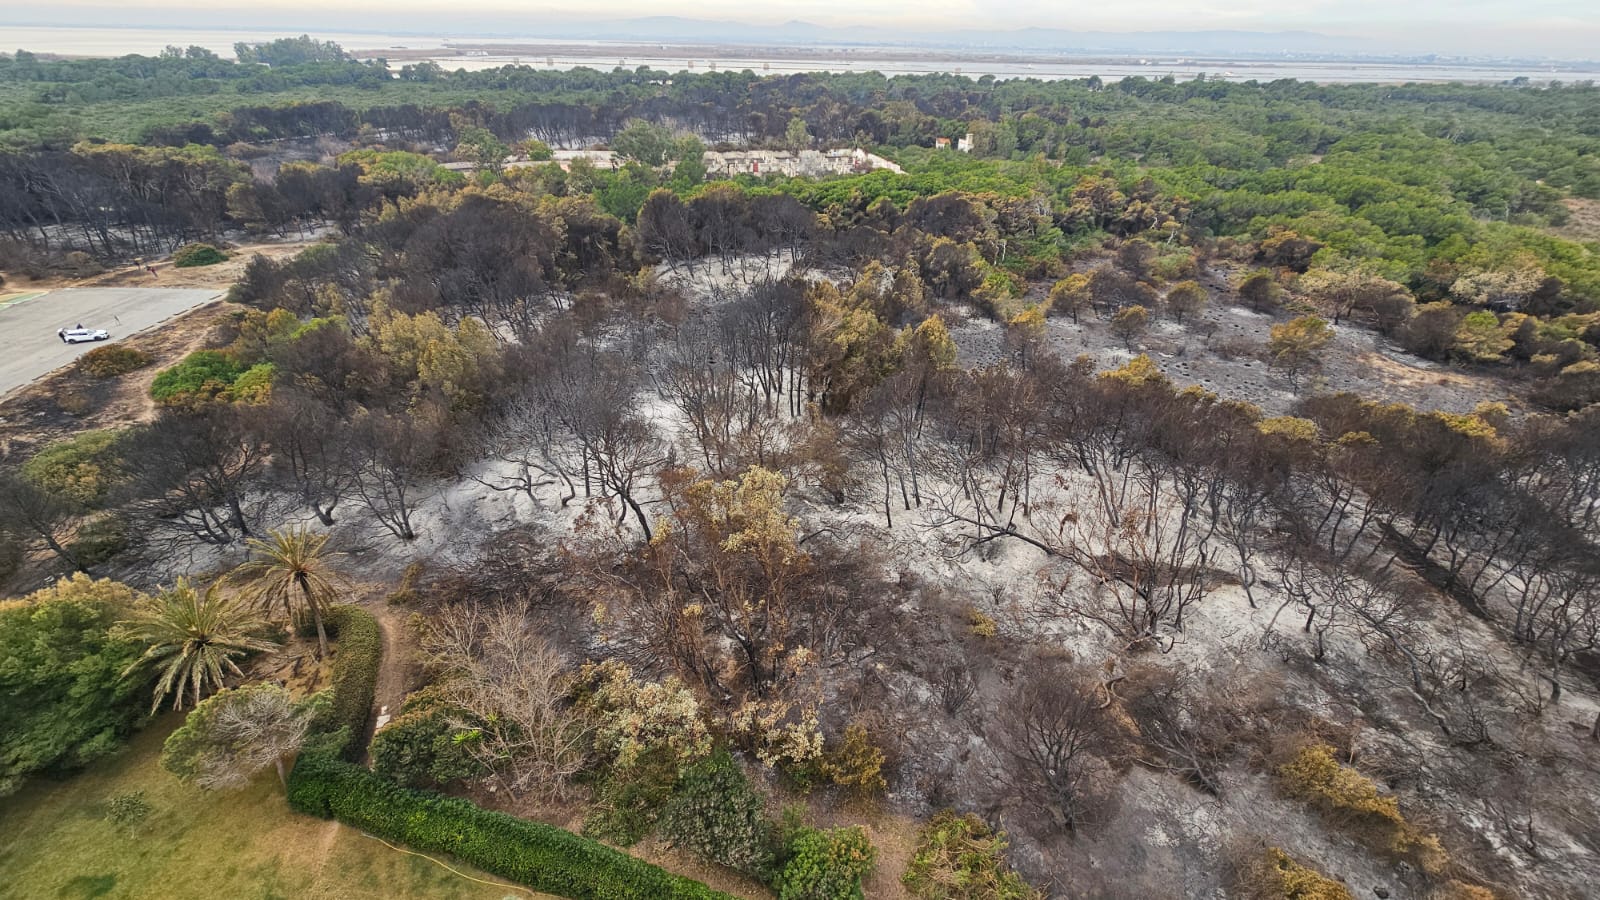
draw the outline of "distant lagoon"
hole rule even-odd
[[[751,70],[763,74],[789,74],[817,71],[877,71],[889,76],[955,72],[972,77],[1059,79],[1095,76],[1110,81],[1137,75],[1189,80],[1204,72],[1207,78],[1227,81],[1294,79],[1325,83],[1497,82],[1523,77],[1535,82],[1600,80],[1600,65],[1467,64],[1241,59],[1184,59],[1168,55],[1138,58],[1059,54],[1036,50],[1018,51],[1015,59],[995,50],[928,50],[923,60],[915,48],[767,47],[722,43],[729,53],[692,56],[688,52],[706,53],[705,46],[641,45],[637,42],[582,41],[511,35],[481,36],[317,32],[316,39],[331,40],[364,57],[405,56],[391,61],[391,68],[428,58],[449,70],[478,70],[516,64],[555,70],[588,67],[603,70],[644,66],[667,71]],[[231,59],[235,42],[262,42],[287,34],[279,30],[193,30],[172,28],[0,26],[0,48],[83,57],[112,57],[130,54],[157,55],[165,46],[200,46]],[[527,44],[529,52],[501,48]]]

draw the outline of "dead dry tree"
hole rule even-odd
[[[428,631],[423,644],[432,664],[440,670],[446,696],[460,711],[451,724],[469,737],[464,744],[475,759],[492,773],[491,782],[515,795],[532,794],[548,800],[564,796],[574,775],[584,767],[593,727],[566,700],[573,678],[562,655],[541,635],[539,626],[523,612],[507,607],[491,610],[465,605],[448,609]]]
[[[1512,639],[1534,651],[1542,652],[1547,669],[1540,677],[1550,685],[1552,703],[1560,701],[1562,668],[1576,657],[1593,652],[1600,644],[1600,563],[1586,553],[1587,547],[1575,551],[1562,548],[1541,554],[1528,565],[1520,567],[1506,594],[1514,614],[1511,629]],[[1600,717],[1595,726],[1600,729]]]
[[[956,664],[945,667],[937,682],[941,704],[947,714],[955,717],[975,695],[977,687],[976,680],[965,665]]]
[[[1003,801],[1023,806],[1047,831],[1070,833],[1078,830],[1091,820],[1100,795],[1098,778],[1104,768],[1100,756],[1107,741],[1104,714],[1099,711],[1099,691],[1062,663],[1036,665],[999,709],[994,742],[1001,756],[999,783]]]
[[[1192,670],[1186,667],[1168,669],[1153,665],[1143,665],[1130,670],[1117,693],[1137,730],[1138,739],[1150,752],[1139,757],[1140,762],[1152,768],[1172,772],[1209,794],[1220,797],[1223,787],[1220,777],[1225,739],[1219,740],[1218,730],[1224,728],[1233,714],[1214,698],[1201,693],[1202,686]]]
[[[569,487],[569,495],[562,500],[564,506],[571,498],[570,489],[580,483],[585,497],[597,497],[612,508],[619,526],[632,514],[646,542],[651,538],[651,525],[643,507],[651,502],[646,489],[656,471],[673,463],[673,451],[661,438],[652,422],[637,410],[638,372],[627,359],[615,353],[579,356],[557,376],[541,384],[539,400],[549,416],[541,454]]]
[[[1291,608],[1304,615],[1300,630],[1313,638],[1312,659],[1322,663],[1328,651],[1328,636],[1337,632],[1351,632],[1372,649],[1389,648],[1410,659],[1416,688],[1421,689],[1421,663],[1411,648],[1415,621],[1413,606],[1398,587],[1396,574],[1386,568],[1374,570],[1356,567],[1339,558],[1326,556],[1316,547],[1289,540],[1274,560],[1274,571],[1284,599],[1264,632],[1263,641],[1271,634],[1280,616]]]
[[[1052,543],[1087,576],[1089,591],[1058,595],[1067,611],[1099,621],[1137,648],[1171,649],[1174,634],[1182,632],[1187,613],[1217,587],[1225,524],[1229,524],[1225,500],[1242,436],[1251,433],[1247,415],[1201,391],[1179,391],[1143,356],[1123,367],[1074,383],[1072,369],[1054,394],[1051,457],[1060,467],[1055,479],[1059,495],[1069,499]],[[1256,520],[1253,511],[1242,525],[1252,527]]]
[[[798,522],[784,511],[785,477],[755,466],[733,481],[702,479],[694,470],[670,470],[660,474],[668,512],[658,538],[641,548],[625,548],[595,532],[565,547],[571,566],[592,578],[591,599],[600,610],[619,653],[640,666],[668,666],[686,682],[703,688],[708,696],[724,702],[739,697],[771,699],[845,643],[843,635],[822,633],[844,627],[865,611],[856,590],[838,590],[863,574],[844,561],[843,554],[828,557],[828,568],[798,544]]]
[[[746,382],[730,357],[726,342],[710,323],[702,319],[688,324],[677,332],[675,341],[667,346],[660,369],[655,376],[656,389],[661,397],[676,408],[688,425],[697,454],[707,471],[719,477],[730,475],[729,459],[738,436],[754,428],[766,412],[757,390]]]
[[[577,496],[578,489],[560,452],[565,435],[559,428],[551,406],[535,390],[529,390],[507,402],[503,415],[483,428],[482,438],[493,459],[509,467],[509,473],[489,478],[473,476],[478,483],[496,491],[522,493],[533,503],[540,504],[538,493],[543,488],[560,486],[560,504],[563,508]]]
[[[726,478],[750,463],[769,465],[771,461],[750,451],[760,450],[766,434],[801,413],[799,378],[804,347],[801,323],[804,289],[799,283],[764,280],[743,293],[717,291],[713,310],[699,313],[676,332],[673,341],[666,347],[655,373],[655,385],[662,399],[677,407],[687,425],[692,448],[709,474]]]
[[[195,782],[206,789],[236,790],[246,786],[252,777],[268,766],[274,766],[281,785],[288,790],[286,760],[299,750],[310,726],[313,710],[309,704],[295,702],[287,691],[274,687],[260,686],[256,689],[232,693],[218,711],[211,730],[211,751],[202,756]]]
[[[1162,501],[1153,489],[1143,500],[1143,508],[1121,510],[1114,520],[1094,506],[1068,523],[1067,555],[1088,578],[1088,591],[1057,590],[1056,601],[1073,613],[1101,623],[1126,640],[1130,649],[1156,648],[1164,652],[1174,645],[1176,633],[1182,632],[1186,613],[1214,589],[1219,581],[1213,569],[1215,550],[1211,535],[1215,531],[1192,507],[1162,508]]]

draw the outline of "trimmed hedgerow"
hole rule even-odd
[[[296,811],[338,821],[423,852],[447,853],[466,863],[539,891],[577,900],[732,900],[723,893],[563,829],[479,808],[468,801],[400,787],[356,765],[318,754],[303,754],[290,779],[289,802]]]
[[[367,727],[371,714],[382,647],[378,623],[372,615],[355,606],[342,605],[332,607],[326,612],[325,623],[336,640],[331,679],[332,703],[313,725],[313,731],[331,734],[344,730],[338,746],[340,754],[347,760],[360,760],[366,749]]]

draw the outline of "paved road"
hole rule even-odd
[[[117,288],[81,288],[53,290],[32,298],[0,306],[0,397],[66,364],[91,349],[151,327],[171,317],[221,296],[219,290],[203,289]],[[89,329],[105,328],[112,334],[109,341],[68,345],[59,340],[56,330],[80,324]]]

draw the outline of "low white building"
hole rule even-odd
[[[552,150],[552,160],[559,164],[563,170],[570,170],[571,165],[575,160],[584,159],[596,168],[614,170],[621,168],[623,161],[614,150]]]
[[[707,151],[704,162],[709,176],[726,177],[745,174],[760,176],[778,174],[793,177],[816,177],[834,174],[862,173],[882,169],[903,175],[903,170],[893,162],[859,148],[849,149],[803,150],[797,153],[779,150],[759,150]]]
[[[778,174],[794,177],[818,177],[837,174],[852,174],[880,170],[903,174],[902,168],[891,161],[860,148],[821,150],[802,150],[798,154],[788,151],[760,150],[708,151],[702,157],[709,178],[724,178],[744,174],[760,176]],[[614,171],[623,167],[624,159],[612,150],[553,150],[551,160],[535,161],[509,157],[504,168],[513,169],[556,163],[564,170],[569,170],[575,161],[584,160],[597,169]],[[465,173],[475,172],[476,164],[462,161],[443,164],[445,168]]]

